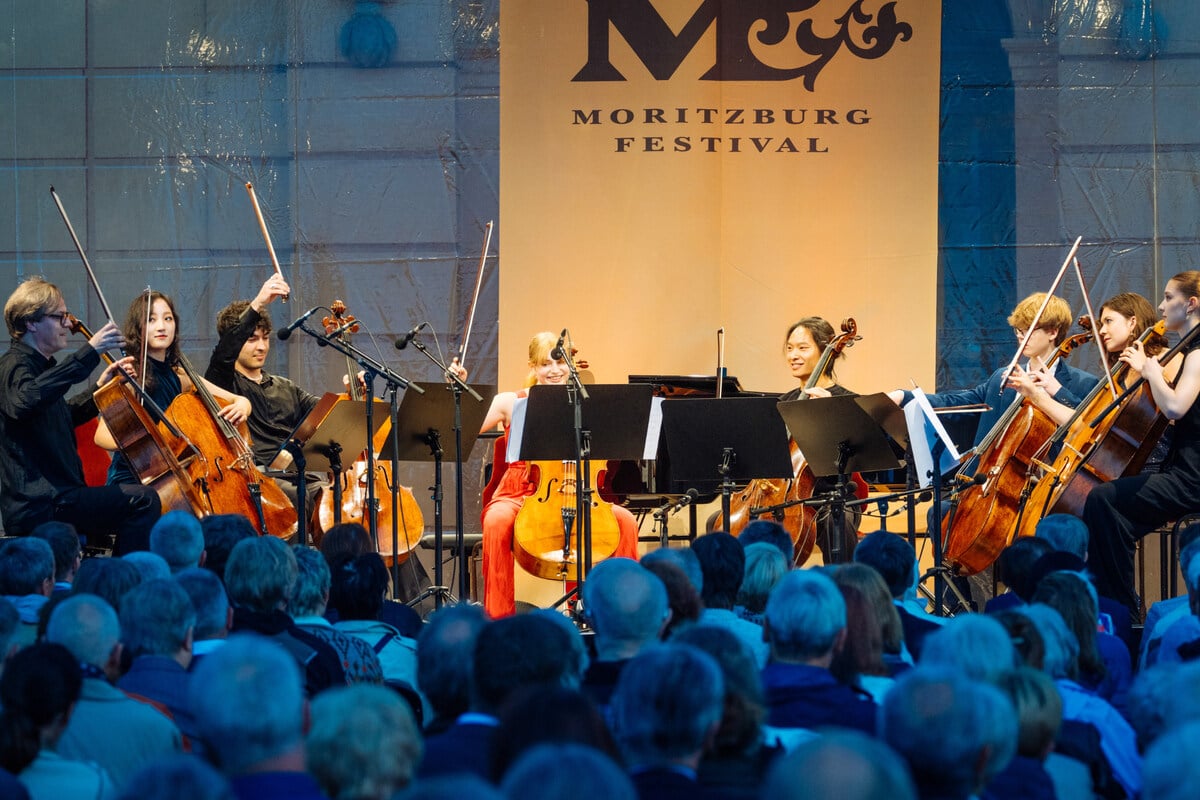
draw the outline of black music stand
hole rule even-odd
[[[690,487],[703,494],[720,492],[723,517],[728,527],[731,496],[736,487],[761,478],[794,478],[786,427],[776,408],[777,400],[773,397],[738,397],[719,399],[681,399],[663,403],[663,437],[672,465],[671,491],[685,492]]]
[[[904,412],[883,393],[863,396],[852,395],[778,402],[778,410],[813,474],[818,477],[837,476],[837,487],[826,495],[806,502],[829,507],[831,526],[829,563],[840,563],[842,538],[844,534],[846,494],[849,473],[888,470],[899,467],[909,442]]]
[[[397,416],[396,435],[388,438],[378,456],[383,460],[408,461],[434,461],[434,484],[431,488],[434,505],[435,566],[434,583],[408,603],[413,607],[432,595],[438,609],[445,601],[454,601],[454,595],[443,583],[443,502],[444,484],[442,476],[443,455],[442,436],[452,432],[456,433],[456,495],[457,501],[456,540],[459,562],[459,597],[469,596],[469,554],[465,553],[462,513],[462,489],[461,466],[463,456],[471,452],[492,399],[496,393],[496,385],[473,385],[482,400],[462,405],[453,384],[428,382],[415,382],[424,392],[405,392]]]
[[[571,386],[531,386],[522,414],[518,411],[510,432],[508,461],[576,461],[577,467],[576,511],[570,520],[564,517],[564,561],[569,560],[571,520],[576,524],[578,548],[584,557],[576,557],[576,586],[555,603],[555,607],[575,596],[591,568],[591,507],[593,488],[590,483],[590,464],[592,460],[638,460],[646,457],[653,393],[649,385],[598,384],[587,386],[587,398],[579,398]]]

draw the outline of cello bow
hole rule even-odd
[[[457,359],[459,365],[465,367],[465,354],[467,350],[482,284],[485,267],[493,231],[494,221],[489,220],[486,225],[483,245],[478,265],[474,290],[462,336]]]

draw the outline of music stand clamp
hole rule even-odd
[[[813,474],[818,477],[837,477],[837,487],[823,496],[805,502],[810,505],[828,507],[831,519],[829,562],[841,563],[841,544],[845,531],[846,492],[849,473],[888,470],[898,467],[907,445],[908,435],[903,412],[883,393],[864,396],[850,395],[779,402],[778,409]]]

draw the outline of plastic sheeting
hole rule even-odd
[[[1138,291],[1156,302],[1166,278],[1197,263],[1197,136],[1193,119],[1200,88],[1200,5],[1182,0],[1000,0],[948,2],[944,4],[941,172],[942,286],[938,387],[973,385],[1011,357],[1015,344],[1004,317],[1020,296],[1048,288],[1076,236],[1084,236],[1079,256],[1094,304],[1120,291]],[[1079,314],[1085,310],[1081,291],[1069,274],[1061,291]],[[1096,372],[1096,356],[1089,349],[1075,358],[1080,365]]]
[[[53,184],[64,201],[118,320],[133,296],[148,284],[177,298],[185,352],[203,366],[215,341],[215,313],[232,299],[252,297],[272,270],[244,184],[253,183],[293,297],[271,309],[278,328],[311,306],[342,300],[363,325],[355,342],[381,354],[384,361],[409,379],[438,380],[440,371],[413,348],[398,352],[393,338],[423,321],[431,323],[425,339],[433,352],[457,349],[471,298],[485,224],[498,210],[498,0],[410,0],[372,3],[343,0],[61,0],[0,0],[0,269],[9,288],[18,277],[43,273],[65,289],[69,306],[95,327],[104,319],[47,190]],[[267,367],[316,392],[340,389],[345,360],[299,333],[286,344],[277,342]],[[467,360],[474,381],[495,381],[498,224]],[[409,464],[400,479],[415,487],[431,523],[429,464]],[[479,458],[466,471],[467,523],[477,520]],[[453,491],[446,521],[453,525]]]

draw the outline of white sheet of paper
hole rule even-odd
[[[919,484],[923,489],[931,486],[933,465],[932,444],[940,439],[945,446],[940,458],[939,475],[943,475],[952,470],[961,459],[961,455],[936,414],[923,391],[918,388],[913,391],[914,399],[904,406],[904,411]]]

